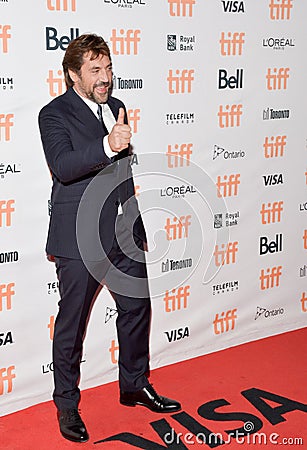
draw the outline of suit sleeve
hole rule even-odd
[[[75,130],[70,126],[68,126],[66,118],[62,111],[49,105],[41,110],[39,114],[39,127],[44,151],[48,166],[53,174],[63,183],[68,183],[87,175],[94,171],[101,170],[112,162],[110,158],[105,154],[103,147],[103,141],[101,136],[90,139],[78,140],[79,133],[77,127]]]

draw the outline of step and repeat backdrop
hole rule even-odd
[[[304,327],[307,316],[307,221],[306,36],[307,3],[303,0],[39,0],[0,0],[0,414],[4,415],[50,399],[53,387],[51,346],[59,295],[54,263],[47,260],[45,247],[49,218],[51,179],[44,157],[38,127],[38,113],[45,104],[66,91],[61,64],[64,52],[71,40],[83,33],[95,33],[103,36],[110,46],[114,68],[113,95],[124,101],[133,133],[131,165],[135,177],[136,193],[148,233],[149,249],[147,256],[152,298],[151,367],[156,368],[239,344]],[[81,389],[117,380],[118,347],[115,324],[117,312],[110,294],[104,286],[94,305],[85,340],[82,364]]]

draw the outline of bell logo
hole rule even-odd
[[[50,316],[49,324],[47,326],[49,329],[49,334],[50,340],[53,340],[54,334],[55,317],[53,314],[52,316]]]
[[[10,129],[14,124],[15,123],[11,120],[15,117],[14,116],[13,114],[0,114],[0,142],[2,139],[2,130],[4,127],[4,133],[5,141],[10,141],[11,137]]]
[[[291,9],[293,8],[293,0],[270,0],[269,9],[270,7],[270,19],[273,20],[289,20],[290,18]]]
[[[49,74],[47,80],[46,80],[49,86],[49,93],[51,97],[55,97],[60,95],[64,93],[66,89],[65,86],[65,81],[63,75],[63,71],[58,69],[57,76],[54,75],[54,71],[50,70],[49,69]]]
[[[9,228],[12,224],[12,214],[15,210],[13,206],[15,202],[15,200],[10,199],[12,200],[0,200],[0,228],[5,226]]]
[[[0,368],[0,395],[2,395],[5,393],[5,382],[7,385],[7,390],[6,392],[8,393],[12,392],[13,386],[13,379],[17,377],[16,376],[13,372],[15,370],[15,366],[11,366],[7,368]]]
[[[302,296],[300,300],[302,308],[302,312],[306,313],[307,311],[307,299],[305,291],[304,293],[303,291]]]
[[[261,208],[260,215],[261,213],[262,224],[267,224],[279,222],[281,221],[281,214],[283,210],[283,201],[278,201],[280,202],[266,203],[268,204],[263,203]]]
[[[259,278],[260,280],[260,289],[263,290],[274,288],[279,286],[280,278],[282,274],[282,266],[278,266],[278,267],[274,266],[273,268],[267,268],[266,271],[263,269],[261,269],[261,273]]]
[[[132,131],[135,135],[138,131],[138,123],[140,119],[140,109],[128,109],[127,112],[128,122],[132,129]]]
[[[112,340],[111,343],[111,345],[109,349],[112,364],[117,364],[118,362],[118,357],[119,345],[116,345],[116,344],[115,340]]]
[[[284,153],[286,145],[287,136],[285,135],[281,136],[279,135],[277,136],[272,136],[269,140],[269,137],[265,137],[265,141],[263,145],[265,158],[282,157],[284,156]]]
[[[274,69],[269,68],[266,76],[267,82],[267,89],[270,90],[286,90],[287,88],[287,81],[289,78],[289,73],[290,69],[288,68],[283,68],[283,67],[278,69],[276,68],[272,68]]]
[[[192,17],[193,13],[193,5],[195,5],[196,1],[197,0],[168,0],[168,2],[170,6],[170,16],[181,16],[186,17],[188,13],[188,17]]]
[[[218,267],[225,264],[235,264],[236,262],[236,257],[238,250],[238,241],[234,241],[236,242],[230,242],[226,245],[225,249],[225,244],[221,244],[221,248],[220,250],[218,245],[215,246],[214,258],[215,256],[215,265]]]
[[[191,286],[187,285],[185,287],[181,286],[177,289],[172,289],[172,294],[170,294],[168,290],[166,292],[163,301],[164,299],[165,307],[165,312],[168,313],[172,312],[176,310],[180,310],[181,308],[185,309],[187,308],[187,304],[188,298],[190,294],[190,287]]]
[[[220,41],[219,40],[220,45],[220,52],[222,56],[241,56],[243,51],[243,45],[245,42],[244,37],[245,39],[245,33],[243,32],[233,32],[235,33],[229,32],[227,34],[227,39],[226,37],[226,33],[222,31]]]
[[[303,237],[304,249],[307,250],[307,229],[305,229],[304,232]]]
[[[166,230],[167,236],[167,240],[175,240],[179,239],[186,238],[188,237],[188,233],[191,223],[190,218],[191,220],[191,215],[186,215],[188,216],[182,216],[178,219],[177,217],[173,217],[173,223],[171,223],[170,218],[167,218],[165,227],[163,228]]]
[[[181,167],[190,165],[190,157],[192,154],[192,149],[193,145],[194,144],[191,143],[187,144],[181,144],[180,146],[177,144],[174,145],[174,150],[172,150],[172,146],[168,144],[168,149],[166,155],[167,155],[168,167],[171,168],[177,168],[179,164],[180,168]]]
[[[125,29],[120,29],[119,32],[120,36],[117,36],[117,30],[113,28],[112,33],[110,40],[112,44],[112,53],[115,55],[132,55],[130,54],[137,55],[138,53],[138,43],[141,41],[139,36],[141,32],[139,29],[135,30],[130,29],[125,32]]]
[[[223,181],[221,181],[221,176],[218,176],[216,184],[217,190],[217,194],[218,198],[225,197],[233,196],[237,196],[238,194],[238,187],[240,183],[240,174],[232,174],[228,176],[224,174]]]
[[[243,113],[242,110],[243,105],[241,104],[235,105],[237,104],[232,104],[234,105],[226,105],[224,110],[223,105],[219,105],[219,111],[217,115],[218,115],[219,119],[219,127],[222,128],[235,127],[239,127],[241,124],[241,117]]]
[[[175,75],[173,75],[173,71],[174,70],[170,69],[167,79],[168,83],[168,89],[170,94],[191,93],[192,87],[192,81],[194,81],[194,69],[183,69],[181,72],[178,68],[175,72]]]
[[[76,10],[76,0],[47,0],[47,9],[51,11],[57,10],[55,11],[62,11],[60,10],[66,11],[71,10],[69,11],[75,12]]]
[[[237,318],[237,308],[236,308],[232,310],[228,310],[225,316],[225,311],[220,314],[217,313],[213,322],[214,333],[217,335],[227,332],[234,329],[235,327],[235,322]]]
[[[2,40],[2,52],[4,53],[8,53],[8,41],[11,37],[11,34],[9,34],[9,30],[11,30],[11,26],[9,25],[0,25],[0,40]]]
[[[15,286],[15,283],[11,283],[7,284],[0,284],[0,312],[2,312],[5,307],[7,311],[12,309],[12,296],[15,295],[15,291],[13,290]]]

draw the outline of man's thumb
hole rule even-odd
[[[124,120],[125,114],[124,109],[121,107],[119,110],[118,118],[117,120],[117,124],[124,124]]]

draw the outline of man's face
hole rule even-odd
[[[96,59],[92,60],[90,59],[91,53],[85,54],[83,60],[84,62],[81,68],[81,72],[80,76],[70,70],[69,71],[70,76],[74,83],[74,87],[79,94],[97,103],[106,103],[108,98],[112,80],[112,65],[108,56],[103,55],[99,55]]]

